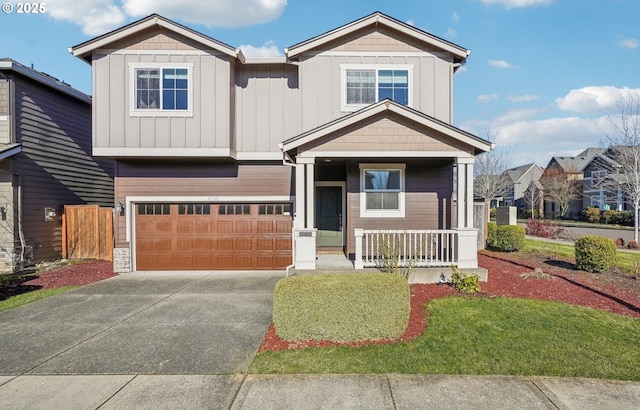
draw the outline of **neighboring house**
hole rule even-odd
[[[603,148],[588,148],[574,157],[558,156],[552,157],[545,170],[541,178],[543,186],[545,183],[545,178],[554,177],[560,174],[569,181],[573,183],[577,194],[575,198],[570,204],[565,217],[572,218],[577,218],[584,207],[583,192],[584,168],[595,156],[604,152]],[[560,216],[560,208],[558,204],[549,198],[549,195],[545,195],[544,206],[544,214],[548,216]]]
[[[528,190],[534,190],[540,193],[541,187],[539,181],[544,171],[541,167],[534,163],[530,163],[506,170],[505,174],[508,178],[508,186],[504,195],[502,205],[507,206],[516,206],[519,214],[532,208],[530,195],[525,195]],[[539,208],[540,203],[533,204],[535,209]]]
[[[632,205],[625,197],[622,187],[622,177],[619,173],[620,164],[616,163],[615,157],[614,148],[610,147],[601,153],[594,156],[582,169],[584,176],[584,184],[583,188],[584,196],[584,202],[583,207],[596,206],[602,211],[609,210],[623,211],[632,209]]]
[[[104,158],[98,159],[91,158],[91,97],[50,76],[9,59],[0,59],[0,270],[18,269],[31,262],[61,258],[62,243],[61,234],[61,216],[64,205],[93,204],[113,206],[113,161]]]
[[[378,12],[290,47],[281,58],[247,58],[240,50],[155,14],[71,48],[72,53],[92,65],[94,92],[93,155],[116,159],[115,200],[124,210],[116,219],[114,260],[117,271],[179,269],[315,269],[317,249],[339,250],[354,261],[356,269],[373,262],[365,257],[379,230],[419,231],[428,236],[428,256],[420,256],[424,265],[477,268],[477,230],[473,228],[473,166],[475,155],[490,150],[489,142],[453,126],[453,75],[469,56],[470,51]],[[454,204],[454,178],[457,200]]]

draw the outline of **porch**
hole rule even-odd
[[[373,230],[355,229],[356,251],[350,258],[343,252],[319,250],[315,253],[314,268],[310,269],[300,269],[292,268],[287,272],[287,276],[324,273],[336,274],[354,272],[381,272],[388,271],[390,267],[397,267],[400,272],[409,271],[408,277],[409,283],[428,283],[451,282],[452,266],[458,266],[457,257],[458,230]],[[458,269],[469,274],[476,273],[482,282],[487,280],[487,270],[479,267],[467,268]]]

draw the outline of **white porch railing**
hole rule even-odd
[[[389,258],[391,252],[398,258],[399,266],[426,267],[437,267],[457,265],[456,254],[457,230],[368,230],[355,228],[355,269],[361,269],[368,267],[381,267],[385,256]]]

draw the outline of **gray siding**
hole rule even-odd
[[[89,104],[44,87],[40,84],[20,77],[15,77],[16,142],[22,143],[22,152],[13,158],[13,172],[17,174],[22,188],[24,232],[27,245],[33,245],[35,261],[61,257],[61,213],[65,204],[97,204],[111,207],[113,203],[113,161],[91,158],[91,108]],[[44,222],[44,207],[51,207],[58,213],[54,221]]]
[[[95,57],[93,64],[95,119],[93,131],[94,135],[94,146],[98,148],[151,148],[155,147],[168,148],[231,148],[231,124],[232,88],[229,84],[232,80],[232,64],[226,56],[217,55],[207,50],[181,49],[163,49],[161,48],[180,44],[177,39],[170,42],[152,41],[163,36],[151,34],[146,42],[153,49],[127,50],[127,52],[113,52]],[[132,86],[130,65],[136,63],[166,63],[168,67],[173,63],[184,63],[193,64],[191,89],[193,115],[185,117],[170,117],[159,115],[154,117],[130,115],[133,88]]]
[[[230,196],[256,197],[257,202],[260,196],[293,196],[293,168],[279,163],[247,164],[228,161],[192,161],[186,162],[162,160],[158,161],[145,160],[141,161],[117,161],[117,175],[115,180],[116,200],[124,203],[129,196],[164,197],[208,197],[212,203],[217,202],[219,197]],[[125,218],[117,215],[115,241],[125,241]]]
[[[10,137],[11,137],[10,130],[10,119],[11,114],[9,104],[10,97],[10,93],[9,80],[5,79],[0,76],[0,144],[6,144],[11,142]]]
[[[354,228],[373,229],[451,229],[454,217],[452,201],[453,181],[453,161],[449,159],[428,159],[424,160],[406,160],[405,179],[405,218],[361,218],[360,213],[360,172],[359,163],[364,162],[369,163],[377,161],[368,160],[352,161],[347,164],[347,254],[355,253],[355,246],[353,232]]]
[[[279,143],[302,132],[300,125],[300,94],[298,86],[298,73],[297,66],[282,64],[253,64],[255,65],[239,66],[236,75],[236,112],[239,120],[236,125],[236,150],[240,152],[280,152]]]

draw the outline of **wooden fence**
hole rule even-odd
[[[97,205],[65,205],[62,217],[62,257],[72,259],[81,258],[112,260],[113,244],[113,213],[112,208],[102,208]]]

